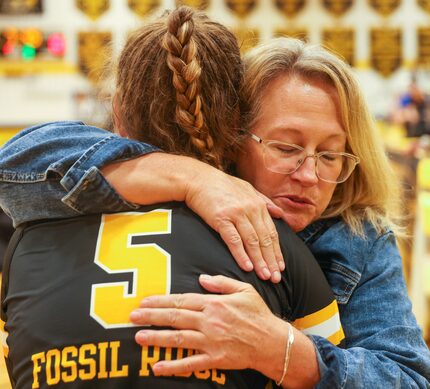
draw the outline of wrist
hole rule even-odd
[[[285,360],[285,353],[289,328],[289,324],[285,321],[274,315],[273,314],[270,320],[265,322],[265,327],[260,326],[260,328],[263,332],[260,338],[262,341],[259,345],[258,352],[255,353],[260,357],[253,359],[254,364],[251,368],[260,372],[271,379],[275,382],[279,380],[283,373]]]

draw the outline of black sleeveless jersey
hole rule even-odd
[[[177,359],[193,354],[196,350],[154,347],[142,348],[133,339],[138,328],[129,323],[129,314],[147,295],[192,292],[206,293],[197,282],[200,274],[220,274],[251,283],[274,313],[292,322],[306,332],[326,337],[336,344],[342,343],[343,334],[334,296],[317,263],[307,248],[285,223],[276,221],[286,266],[281,282],[276,284],[258,279],[254,272],[247,273],[240,270],[219,235],[183,204],[170,203],[156,206],[144,207],[138,212],[96,215],[37,223],[17,231],[10,245],[3,274],[2,297],[2,317],[6,339],[4,346],[9,374],[15,388],[229,388],[264,388],[269,385],[266,377],[252,370],[239,371],[211,369],[173,377],[154,377],[151,366],[160,359]]]

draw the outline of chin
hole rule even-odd
[[[311,222],[311,221],[304,220],[296,215],[292,214],[287,214],[285,218],[284,217],[284,221],[286,221],[290,227],[294,232],[299,232],[307,227]]]

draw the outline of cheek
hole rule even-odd
[[[318,211],[318,218],[323,213],[328,206],[331,200],[337,184],[323,183],[320,188],[320,195]]]

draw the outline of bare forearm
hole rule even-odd
[[[170,201],[184,201],[186,196],[188,183],[193,180],[196,170],[205,168],[205,164],[188,157],[174,155],[162,153],[151,153],[151,154],[125,161],[117,162],[107,165],[102,169],[102,173],[111,186],[128,202],[144,205]]]

